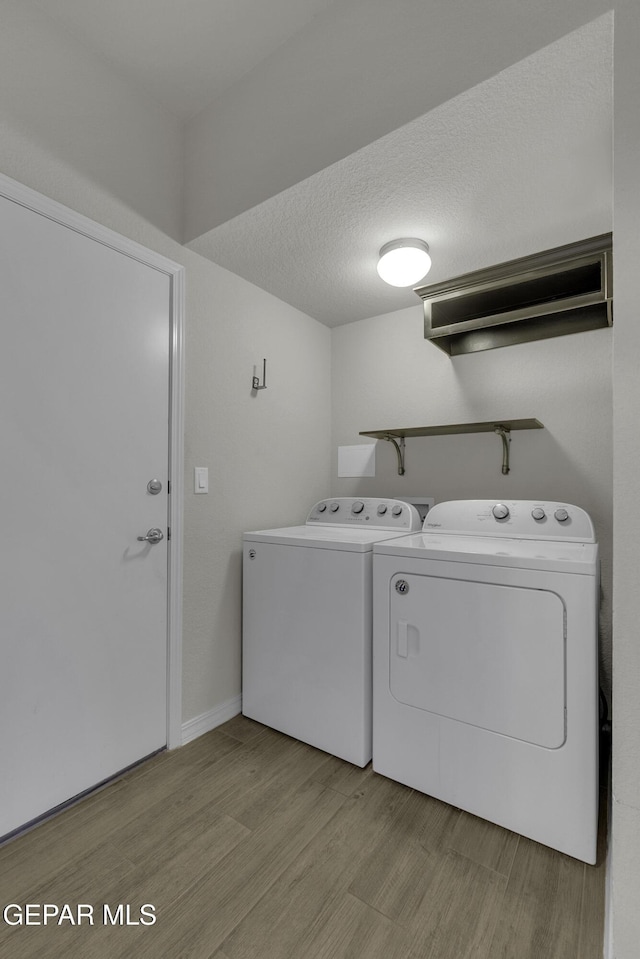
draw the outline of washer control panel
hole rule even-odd
[[[383,529],[397,529],[399,533],[419,531],[422,525],[418,511],[413,505],[397,499],[377,498],[364,498],[339,497],[321,501],[315,504],[309,513],[306,523],[314,525],[318,524],[342,526],[358,526],[375,527]]]
[[[595,532],[590,516],[578,506],[550,501],[459,500],[436,504],[429,512],[424,523],[423,532],[456,533],[468,535],[507,536],[512,538],[562,540],[578,542],[595,542]]]

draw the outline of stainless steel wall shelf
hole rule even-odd
[[[388,441],[394,445],[398,460],[398,475],[404,475],[405,471],[404,455],[405,451],[405,438],[452,434],[487,432],[492,432],[501,437],[503,450],[502,472],[505,476],[510,472],[509,459],[509,444],[511,440],[510,434],[512,430],[539,429],[544,428],[543,424],[535,418],[525,419],[491,421],[461,424],[368,431],[361,431],[359,435],[371,437]]]

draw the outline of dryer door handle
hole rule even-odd
[[[403,620],[398,620],[397,637],[397,653],[399,657],[406,658],[408,657],[408,622]]]
[[[404,620],[397,620],[397,656],[401,658],[417,657],[420,653],[420,633],[418,627]]]

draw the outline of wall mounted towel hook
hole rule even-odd
[[[261,385],[259,376],[253,376],[252,381],[252,389],[255,391],[266,389],[266,357],[263,361],[263,366],[262,383]]]

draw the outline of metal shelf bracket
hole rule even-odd
[[[504,475],[508,475],[510,471],[510,465],[509,460],[511,436],[510,435],[510,429],[507,427],[502,425],[498,425],[494,428],[494,432],[501,438],[503,446],[502,473]]]
[[[397,470],[399,476],[405,474],[404,458],[405,450],[405,441],[404,436],[400,436],[396,439],[392,434],[387,434],[382,437],[392,443],[396,451],[398,466]]]

